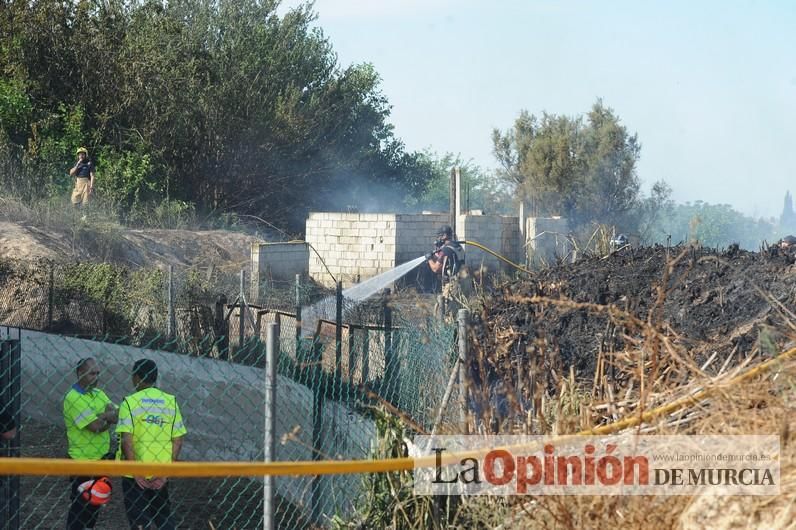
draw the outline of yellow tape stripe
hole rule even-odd
[[[117,476],[126,475],[182,477],[220,477],[312,475],[363,473],[413,469],[414,461],[408,458],[379,460],[272,462],[195,462],[151,463],[103,460],[99,461],[85,461],[66,459],[29,458],[0,458],[0,475],[30,475],[43,476],[100,475]]]
[[[0,475],[28,475],[43,476],[98,475],[119,476],[124,475],[186,477],[226,477],[291,476],[370,473],[407,470],[419,467],[432,467],[436,464],[434,455],[420,458],[406,458],[370,460],[337,461],[333,460],[261,463],[255,462],[201,462],[151,463],[119,461],[83,461],[67,459],[29,458],[0,458]],[[610,424],[582,431],[573,435],[559,437],[549,443],[554,443],[585,435],[602,435],[612,433],[647,422],[659,416],[671,413],[699,402],[718,389],[731,387],[757,376],[795,356],[795,347],[739,375],[718,387],[711,387],[638,415],[631,416]],[[443,454],[442,464],[457,462],[462,458],[481,456],[492,448],[462,453]],[[528,449],[524,446],[503,448],[509,450]]]

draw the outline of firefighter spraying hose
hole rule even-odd
[[[497,252],[475,241],[461,240],[452,240],[452,228],[448,226],[443,226],[439,231],[434,250],[425,256],[433,272],[438,273],[442,272],[444,278],[449,278],[455,276],[461,269],[465,262],[464,250],[463,246],[473,246],[493,256],[518,270],[527,274],[532,274],[532,272],[523,266],[516,263]]]
[[[417,281],[419,291],[427,293],[442,292],[444,296],[449,295],[451,290],[456,290],[457,278],[465,263],[465,255],[464,246],[471,245],[493,256],[518,270],[527,274],[532,274],[528,269],[514,262],[497,252],[475,241],[457,240],[453,238],[453,229],[446,225],[440,228],[436,234],[436,239],[433,250],[424,256],[426,261],[418,270]]]

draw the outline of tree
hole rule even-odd
[[[366,204],[372,188],[407,198],[423,192],[432,172],[419,155],[407,152],[389,124],[390,104],[381,92],[379,75],[369,63],[340,67],[330,42],[320,29],[312,27],[315,16],[310,2],[278,15],[274,0],[243,0],[232,2],[213,0],[81,0],[77,2],[0,0],[0,99],[0,139],[26,150],[24,159],[35,192],[54,188],[47,183],[66,184],[65,171],[77,145],[87,145],[98,164],[99,191],[126,211],[141,202],[161,199],[194,202],[202,209],[254,214],[293,231],[301,230],[308,210]]]
[[[743,215],[727,204],[711,204],[701,201],[676,205],[670,202],[654,224],[650,232],[650,243],[665,243],[670,235],[672,244],[694,242],[705,246],[725,248],[734,242],[743,248],[756,251],[764,240],[770,242],[776,239],[775,223],[764,219],[756,219]]]
[[[597,100],[585,118],[560,116],[543,113],[540,118],[522,111],[513,128],[505,132],[495,129],[492,136],[494,153],[502,167],[501,175],[507,181],[517,185],[518,193],[531,204],[532,212],[537,215],[561,215],[567,217],[574,228],[593,222],[617,225],[625,232],[637,228],[630,223],[638,223],[638,211],[641,206],[640,183],[635,170],[641,148],[637,136],[629,133],[613,110]]]

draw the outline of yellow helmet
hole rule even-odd
[[[88,154],[88,152],[86,148],[84,147],[80,147],[76,150],[78,151],[75,153],[79,155],[81,152],[86,154],[87,156]]]

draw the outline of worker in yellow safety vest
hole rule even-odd
[[[77,380],[65,395],[63,403],[63,413],[66,430],[69,457],[78,460],[99,460],[113,457],[110,451],[110,428],[117,420],[117,409],[103,390],[97,388],[100,369],[94,358],[88,357],[78,361],[76,368]],[[80,485],[99,477],[71,476],[70,503],[67,519],[67,530],[81,530],[95,527],[100,507],[86,502],[80,494]]]
[[[175,396],[156,388],[158,369],[156,363],[149,359],[140,359],[133,364],[132,380],[136,392],[126,397],[120,406],[117,432],[120,438],[118,457],[124,460],[150,462],[170,462],[178,460],[183,438],[187,432]],[[124,477],[122,482],[126,512],[131,529],[143,530],[153,524],[160,530],[176,529],[171,510],[166,477]]]

